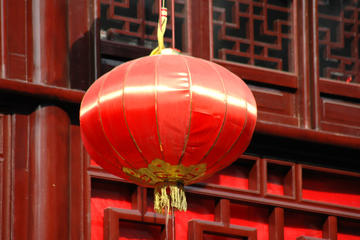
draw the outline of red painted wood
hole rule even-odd
[[[32,14],[35,22],[33,27],[34,35],[33,40],[34,44],[33,48],[34,62],[34,76],[33,81],[37,83],[41,83],[63,87],[67,87],[69,83],[68,75],[69,71],[68,57],[69,49],[67,36],[68,34],[68,24],[67,20],[68,14],[67,4],[62,1],[49,1],[41,0],[36,2],[36,5],[32,8],[33,10]]]
[[[325,98],[320,98],[320,106],[322,110],[321,114],[319,114],[320,120],[320,126],[323,130],[331,132],[339,132],[344,134],[351,135],[360,136],[359,120],[360,114],[360,105],[358,104],[346,101],[327,98],[323,97]]]
[[[259,191],[259,166],[258,162],[253,160],[250,158],[252,160],[244,159],[241,161],[233,163],[231,166],[222,170],[208,179],[204,180],[207,185],[220,185],[224,187],[228,187],[234,189],[242,189],[246,190]]]
[[[72,88],[86,90],[96,78],[96,73],[98,69],[96,69],[96,52],[95,45],[98,40],[96,28],[98,27],[94,11],[89,10],[94,8],[96,4],[94,1],[84,0],[78,0],[74,1],[69,1],[67,8],[67,15],[68,13],[67,21],[72,24],[68,24],[68,43],[69,49],[68,53],[69,71],[69,87]]]
[[[92,182],[91,203],[91,239],[102,239],[103,231],[103,225],[104,209],[110,207],[125,209],[132,209],[132,199],[131,197],[136,188],[133,184],[130,188],[127,184],[122,184],[99,180],[94,179]]]
[[[216,205],[215,212],[215,221],[223,223],[225,226],[229,226],[230,222],[231,211],[230,205],[230,201],[226,199],[220,199]]]
[[[69,127],[70,120],[66,112],[58,107],[54,106],[40,107],[31,117],[31,140],[32,144],[30,150],[30,202],[31,206],[30,219],[30,229],[29,236],[33,239],[43,239],[50,238],[67,239],[70,233],[68,221],[70,216],[69,209],[69,190],[70,186],[69,181]],[[43,152],[38,150],[43,148]]]
[[[338,219],[338,230],[337,239],[340,240],[359,240],[360,238],[360,225],[358,221],[355,221],[347,219],[340,219],[342,218]]]
[[[324,221],[323,217],[315,215],[307,214],[303,214],[295,212],[285,212],[284,225],[284,239],[294,240],[302,236],[307,237],[311,237],[322,238],[322,226]]]
[[[360,208],[360,190],[356,187],[360,182],[360,175],[356,174],[352,176],[347,174],[343,174],[335,172],[320,172],[304,168],[303,167],[302,174],[302,198],[309,200],[324,202],[336,204],[353,207]],[[343,186],[347,186],[346,188]]]
[[[29,232],[31,231],[30,224],[30,217],[31,209],[28,203],[28,199],[30,194],[30,173],[29,151],[30,145],[30,117],[27,115],[21,115],[19,114],[12,117],[12,138],[15,146],[13,147],[18,150],[13,154],[12,159],[14,166],[14,173],[13,171],[14,179],[13,187],[14,191],[14,205],[13,214],[14,216],[13,229],[22,229],[22,231],[14,231],[14,239],[29,239]]]
[[[360,147],[360,139],[356,136],[337,134],[331,132],[321,131],[322,130],[303,129],[289,126],[285,126],[281,124],[274,124],[259,120],[257,123],[255,132],[271,135],[274,135],[293,138],[293,139],[297,139],[317,143],[323,143],[333,145],[344,146],[348,146],[352,147],[356,149]]]
[[[320,91],[326,93],[331,94],[344,96],[357,99],[360,98],[360,88],[359,84],[352,83],[340,82],[329,79],[320,78],[319,81],[319,87]]]
[[[85,232],[87,231],[86,225],[84,223],[84,218],[86,218],[87,212],[84,205],[87,205],[88,199],[84,192],[86,187],[85,180],[86,164],[85,157],[85,153],[81,144],[79,126],[77,125],[70,125],[70,157],[69,155],[70,181],[71,186],[70,189],[70,210],[69,208],[70,216],[69,222],[70,228],[70,239],[84,239]]]
[[[211,16],[211,1],[207,0],[200,0],[198,1],[191,1],[187,8],[188,14],[187,28],[189,29],[189,45],[188,50],[191,55],[197,57],[203,58],[209,60],[211,59],[211,39],[210,24],[209,24]],[[202,26],[202,30],[200,32],[198,26]]]
[[[240,64],[230,63],[226,61],[215,59],[217,60],[213,60],[213,61],[225,67],[240,77],[246,80],[262,82],[264,83],[278,85],[285,87],[292,88],[298,88],[298,82],[297,78],[294,74],[281,72],[272,70],[265,69],[258,67],[248,66],[244,64]]]
[[[295,22],[296,26],[294,29],[294,35],[298,35],[298,37],[294,39],[295,43],[294,42],[295,48],[294,47],[296,61],[295,68],[295,72],[298,72],[299,86],[299,94],[301,97],[297,99],[297,103],[299,107],[300,119],[300,126],[307,128],[314,128],[312,121],[312,110],[309,106],[311,101],[312,95],[312,84],[311,79],[312,67],[309,63],[308,59],[314,58],[313,57],[309,43],[310,39],[310,34],[308,30],[312,24],[307,14],[308,14],[310,7],[309,1],[297,1],[293,3],[297,5],[293,17],[298,19]]]
[[[266,169],[267,169],[266,180],[266,194],[270,194],[286,196],[293,197],[295,196],[295,175],[294,171],[295,169],[294,164],[289,163],[289,164],[281,162],[268,160],[266,164],[267,164]]]
[[[28,1],[15,1],[10,3],[8,0],[2,3],[6,5],[6,19],[5,24],[6,28],[7,52],[7,56],[6,73],[9,78],[16,79],[27,80],[27,66],[26,62],[27,58],[27,43],[28,33],[26,30],[28,9],[27,4],[28,6]]]
[[[104,208],[111,207],[116,217],[111,222],[114,231],[128,230],[125,237],[136,236],[159,239],[159,225],[162,229],[160,239],[164,237],[165,218],[152,212],[152,190],[138,189],[95,166],[88,167],[90,160],[80,144],[78,119],[69,113],[78,107],[84,92],[67,89],[67,85],[79,89],[85,89],[96,73],[96,59],[100,53],[107,58],[123,61],[147,55],[151,49],[150,45],[131,46],[126,43],[114,43],[108,40],[102,40],[100,48],[97,34],[92,31],[98,27],[96,20],[100,15],[100,3],[84,0],[70,1],[66,4],[54,1],[21,1],[3,0],[1,5],[0,46],[0,134],[0,239],[91,239],[91,221],[97,221],[91,215],[95,209],[101,218],[104,214]],[[177,239],[187,239],[188,234],[195,239],[243,239],[260,234],[266,239],[267,227],[269,238],[282,239],[360,239],[360,216],[357,185],[359,176],[355,173],[326,168],[332,167],[334,157],[327,152],[327,147],[339,149],[337,157],[342,163],[337,165],[358,172],[358,164],[355,160],[360,146],[357,116],[359,90],[357,82],[346,83],[336,79],[320,78],[318,34],[323,30],[318,28],[319,11],[317,4],[326,2],[298,0],[293,2],[292,23],[294,45],[292,73],[285,73],[241,64],[223,63],[240,76],[244,76],[253,88],[261,109],[255,134],[268,136],[266,147],[255,141],[253,156],[242,159],[205,182],[186,188],[191,207],[190,212],[175,219]],[[181,37],[185,48],[189,45],[189,53],[210,59],[213,52],[212,18],[214,9],[210,0],[186,2],[177,1],[179,20],[184,19],[185,30],[177,30],[177,37],[183,31],[189,35]],[[250,222],[252,215],[228,210],[227,205],[235,206],[239,209],[251,207],[260,220]],[[288,149],[277,145],[277,138],[288,139],[293,145]],[[99,179],[106,179],[106,185],[113,186],[101,191],[101,186],[91,188],[91,183],[104,181]],[[57,107],[40,108],[37,104],[50,105],[56,103]],[[304,149],[304,155],[298,150],[313,144],[313,150]],[[225,227],[229,217],[237,223]],[[295,171],[291,170],[288,161],[295,165]],[[125,205],[121,205],[120,197],[126,198]],[[129,4],[136,1],[125,1],[119,4]],[[103,231],[99,227],[98,232],[101,238]],[[269,184],[274,184],[271,194]],[[206,10],[199,14],[198,8]],[[54,181],[56,185],[55,190],[51,186]],[[236,9],[235,3],[229,10]],[[62,88],[44,84],[53,84]],[[297,164],[304,161],[306,165]],[[349,157],[350,152],[356,155]]]
[[[0,161],[0,171],[1,175],[0,180],[0,197],[1,201],[0,214],[0,237],[3,239],[9,239],[11,235],[13,230],[11,224],[12,213],[11,210],[11,189],[12,185],[11,180],[11,169],[12,165],[11,158],[11,154],[10,150],[12,146],[11,143],[11,120],[9,116],[3,116],[3,114],[1,118],[3,129],[2,127],[3,146],[4,152],[3,157]]]
[[[284,209],[276,207],[276,208],[273,209],[269,218],[269,240],[283,240],[284,238]]]
[[[14,94],[18,94],[27,96],[31,97],[35,95],[35,96],[46,99],[51,100],[56,100],[60,101],[73,103],[78,104],[80,103],[82,98],[83,98],[84,92],[79,90],[72,90],[65,88],[53,86],[38,84],[30,83],[26,83],[22,81],[13,80],[5,79],[0,79],[0,90]]]
[[[333,216],[329,216],[326,220],[323,226],[323,238],[331,240],[336,240],[337,238],[337,218]]]

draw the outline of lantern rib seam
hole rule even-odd
[[[217,74],[218,75],[222,85],[225,95],[225,112],[222,124],[218,133],[213,143],[207,152],[198,163],[200,163],[204,161],[204,160],[210,153],[213,149],[216,144],[217,143],[225,124],[226,120],[227,120],[228,106],[227,91],[225,87],[224,81],[221,75],[213,65],[209,62],[205,61]]]
[[[247,124],[248,115],[248,111],[246,111],[245,119],[242,130],[241,131],[238,137],[228,150],[224,155],[213,164],[212,165],[212,166],[208,168],[208,172],[212,168],[229,154],[229,153],[238,142],[240,139],[242,135]],[[246,101],[245,100],[246,106],[246,110],[247,108],[248,102]],[[242,149],[246,148],[246,146],[243,148]],[[242,153],[243,149],[241,152]],[[239,155],[238,157],[240,157]]]
[[[122,110],[125,124],[129,134],[141,156],[145,162],[146,166],[150,163],[144,156],[133,135],[130,130],[126,116],[125,109],[125,83],[129,73],[132,68],[138,61],[139,60],[135,60],[129,67],[124,77],[123,83],[122,94],[123,92],[122,99],[122,104],[123,106]]]
[[[158,78],[159,76],[158,69],[160,58],[163,56],[159,55],[161,56],[156,57],[155,68],[155,92],[155,117],[157,132],[159,144],[160,151],[162,159],[163,160],[165,161],[164,151],[161,140],[160,131],[158,111],[158,84],[159,80]]]
[[[191,74],[187,60],[184,56],[180,55],[184,62],[188,72],[189,89],[190,99],[190,110],[189,123],[187,136],[186,136],[183,150],[178,162],[178,164],[181,164],[181,162],[185,154],[185,153],[189,139],[191,130],[192,112],[192,103],[193,99],[192,88],[192,81]]]
[[[97,99],[97,103],[99,119],[100,124],[102,131],[103,134],[107,142],[116,154],[117,155],[124,161],[127,162],[125,158],[120,154],[112,144],[105,133],[105,132],[101,115],[101,111],[100,96],[102,92],[103,87],[109,75],[102,81],[98,94]],[[131,164],[128,165],[131,166]]]

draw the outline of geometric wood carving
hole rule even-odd
[[[153,48],[157,46],[157,38],[158,6],[157,1],[147,0],[125,0],[121,1],[111,0],[100,0],[101,14],[100,18],[101,22],[101,38],[117,42],[121,42],[132,45],[144,46],[148,48]],[[185,36],[185,18],[186,12],[184,0],[175,0],[176,34],[176,47],[183,50],[183,42],[182,36]],[[165,42],[167,46],[171,41],[171,11],[170,4],[168,4],[168,15],[169,13],[167,29],[165,36]]]
[[[320,77],[330,78],[336,80],[355,83],[360,83],[360,43],[359,26],[360,6],[358,1],[332,1],[318,0],[318,28]]]
[[[247,64],[289,72],[293,71],[293,29],[293,21],[292,16],[293,6],[292,1],[262,1],[240,0],[212,0],[213,4],[213,23],[214,57],[218,59]]]

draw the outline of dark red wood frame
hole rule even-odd
[[[92,165],[81,143],[77,113],[84,91],[100,72],[100,55],[110,55],[124,59],[132,59],[148,54],[150,49],[100,40],[98,36],[99,3],[91,0],[61,1],[36,0],[25,1],[1,0],[0,15],[0,195],[0,239],[90,239],[90,203],[93,179],[104,179],[117,182],[121,180]],[[297,123],[289,122],[287,117],[270,119],[271,112],[265,105],[260,116],[251,150],[239,160],[254,162],[247,173],[250,184],[246,189],[228,187],[214,183],[201,183],[186,187],[186,193],[209,198],[215,202],[214,221],[190,221],[190,239],[199,239],[204,232],[213,232],[231,237],[240,235],[253,236],[254,229],[231,226],[231,205],[250,205],[263,206],[269,209],[269,239],[284,239],[289,211],[301,215],[315,215],[325,219],[321,224],[322,238],[335,240],[350,222],[355,228],[360,226],[360,206],[342,202],[321,201],[303,196],[310,180],[303,178],[314,172],[322,180],[335,175],[332,191],[338,193],[336,178],[348,183],[347,192],[354,198],[359,195],[356,190],[360,167],[357,158],[360,152],[359,124],[350,117],[345,118],[345,126],[333,121],[330,117],[358,108],[359,84],[346,84],[319,78],[317,58],[317,1],[295,0],[294,25],[296,33],[295,51],[296,67],[294,73],[286,73],[212,59],[211,34],[211,0],[198,0],[186,5],[187,9],[188,45],[186,50],[189,54],[218,62],[242,77],[256,90],[262,89],[265,93],[258,93],[259,100],[266,101],[273,91],[296,99],[292,107],[296,113]],[[106,211],[106,226],[116,227],[116,219],[120,219],[164,225],[164,217],[144,212],[147,190],[139,187],[134,194],[133,211],[111,208]],[[348,171],[327,168],[333,158],[337,158]],[[292,146],[285,155],[277,143],[280,138]],[[339,108],[328,117],[321,114],[333,105],[323,106],[330,102]],[[269,192],[269,179],[277,184],[283,193]],[[330,155],[327,149],[338,149],[336,156]],[[314,191],[325,191],[321,185]],[[302,147],[310,145],[315,146],[309,150]],[[300,235],[298,239],[314,239]],[[111,238],[112,230],[104,232]],[[307,151],[306,155],[299,156],[301,151]],[[325,160],[320,163],[316,160],[320,157]],[[276,166],[283,170],[277,173]],[[355,231],[354,236],[359,237],[359,233]],[[268,165],[275,167],[269,170]],[[266,149],[262,141],[266,141]]]

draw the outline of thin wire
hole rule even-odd
[[[172,32],[172,48],[176,49],[175,48],[175,0],[171,0],[171,16]]]
[[[175,218],[174,209],[172,206],[172,240],[175,240]]]

